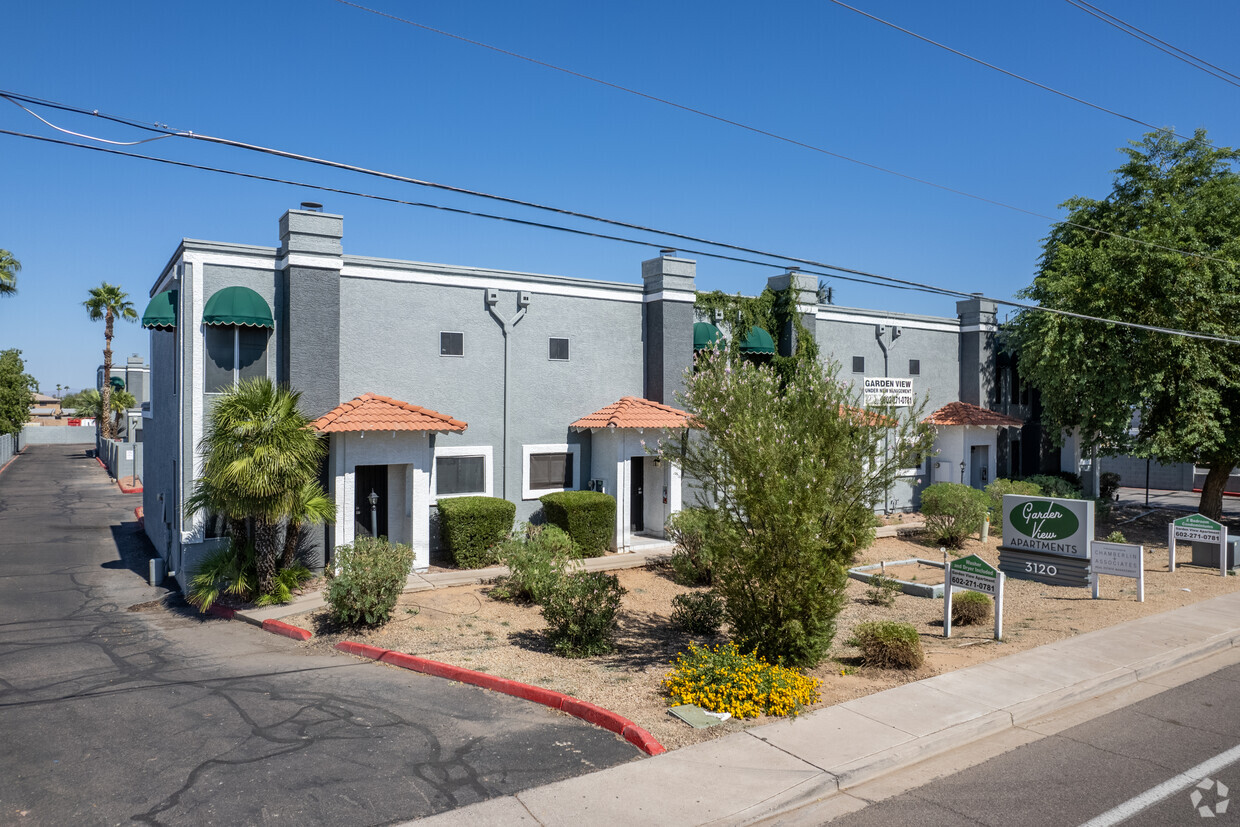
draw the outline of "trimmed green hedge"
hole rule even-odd
[[[580,557],[600,557],[610,548],[613,536],[616,513],[616,498],[601,492],[589,491],[565,491],[547,494],[540,497],[546,522],[557,526],[566,532],[572,540]]]
[[[495,563],[499,544],[507,539],[512,530],[515,517],[515,504],[505,499],[481,496],[443,498],[438,501],[440,534],[443,545],[449,552],[457,565],[463,568],[479,568]]]

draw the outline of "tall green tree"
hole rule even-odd
[[[102,400],[102,410],[111,410],[111,399],[112,389],[109,380],[111,376],[112,358],[112,350],[111,345],[114,332],[114,321],[118,318],[132,322],[137,321],[138,315],[127,294],[117,286],[104,282],[99,287],[90,289],[90,297],[83,303],[92,321],[104,320],[105,324],[104,379],[101,392]],[[104,440],[115,438],[115,430],[110,419],[106,417],[101,420],[101,429]]]
[[[742,648],[755,648],[768,660],[798,667],[813,666],[825,655],[835,634],[835,620],[843,606],[847,566],[874,538],[874,508],[902,468],[913,467],[932,446],[934,436],[915,408],[898,417],[894,410],[866,411],[848,385],[837,380],[838,366],[823,367],[816,359],[804,358],[788,364],[782,372],[719,349],[700,355],[682,400],[696,428],[687,439],[668,433],[660,443],[660,453],[681,466],[703,493],[696,499],[711,527],[704,534],[707,557],[714,560],[714,587],[723,598],[734,635]]]
[[[11,295],[17,293],[16,280],[16,275],[21,269],[21,264],[9,251],[0,249],[0,296]]]
[[[298,409],[300,393],[262,378],[244,381],[215,401],[199,449],[203,456],[203,467],[187,505],[189,512],[205,511],[226,518],[235,533],[248,519],[253,521],[260,595],[272,593],[282,550],[279,543],[282,525],[291,518],[296,522],[321,518],[325,512],[334,515],[334,508],[305,504],[307,485],[314,482],[326,450],[323,440],[310,428],[310,422]],[[244,536],[233,536],[236,542],[245,542]]]
[[[20,349],[8,349],[0,352],[0,435],[19,433],[29,420],[31,406],[34,402],[33,393],[38,390],[38,383],[33,377],[25,373]]]
[[[1234,169],[1238,151],[1211,145],[1200,130],[1184,142],[1165,132],[1152,132],[1121,150],[1127,158],[1116,174],[1111,194],[1101,200],[1077,196],[1064,203],[1069,217],[1054,226],[1046,239],[1038,273],[1023,295],[1044,307],[1124,321],[1232,337],[1240,333],[1240,178]],[[1053,435],[1078,427],[1085,442],[1112,452],[1125,451],[1166,462],[1193,462],[1208,467],[1199,511],[1216,519],[1221,516],[1223,491],[1230,471],[1240,459],[1240,346],[1099,323],[1044,312],[1026,311],[1014,323],[1013,340],[1021,375],[1040,391],[1044,421]],[[1140,425],[1135,435],[1128,433],[1135,412]]]

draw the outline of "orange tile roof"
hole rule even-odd
[[[953,402],[944,406],[925,419],[925,423],[942,426],[958,426],[962,425],[1004,427],[1004,426],[1019,427],[1023,426],[1023,421],[972,404],[961,402]]]
[[[415,431],[460,432],[466,430],[467,424],[435,411],[372,393],[368,393],[340,405],[312,422],[312,426],[320,433],[329,433],[367,431]]]
[[[579,430],[610,427],[619,428],[685,428],[689,420],[689,413],[676,408],[641,398],[627,396],[572,423],[569,427]]]

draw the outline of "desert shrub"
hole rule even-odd
[[[956,549],[962,548],[967,537],[978,530],[987,514],[989,502],[985,493],[962,484],[944,482],[932,484],[922,493],[921,510],[925,517],[926,526],[935,542]]]
[[[702,509],[688,508],[673,514],[669,519],[666,526],[668,537],[674,544],[671,565],[674,581],[683,585],[710,585],[713,580],[713,560],[706,548],[706,539],[710,531],[711,515]]]
[[[615,575],[599,572],[577,572],[565,578],[559,587],[551,591],[544,600],[542,614],[547,623],[546,635],[556,653],[562,656],[575,658],[604,654],[611,651],[616,624],[616,617],[624,591]]]
[[[310,570],[303,565],[297,564],[277,570],[272,592],[258,595],[257,554],[253,543],[234,543],[210,553],[201,560],[191,579],[187,600],[204,613],[225,593],[247,602],[252,601],[259,606],[283,604],[291,601],[295,590],[312,577]]]
[[[1102,472],[1099,478],[1099,494],[1101,499],[1108,500],[1113,500],[1117,499],[1121,481],[1120,474],[1113,472]]]
[[[887,577],[881,574],[874,574],[870,580],[866,593],[866,598],[871,604],[888,607],[894,606],[901,589],[900,585],[895,578]]]
[[[694,704],[712,712],[728,713],[737,718],[752,718],[760,714],[780,716],[795,716],[802,707],[819,701],[818,681],[789,668],[771,664],[755,653],[742,653],[735,643],[730,642],[714,647],[699,647],[691,643],[687,652],[680,653],[663,683],[663,689],[672,704]]]
[[[1127,543],[1125,536],[1121,531],[1115,530],[1110,533],[1104,538],[1104,542],[1115,543]]]
[[[689,634],[712,635],[718,632],[724,620],[724,605],[721,599],[710,592],[691,592],[674,596],[672,602],[673,610],[670,618],[672,623]]]
[[[984,623],[993,617],[993,606],[991,598],[984,594],[974,591],[966,591],[952,596],[952,623],[958,625],[972,625]]]
[[[360,537],[352,544],[338,548],[333,563],[327,570],[328,585],[326,597],[334,621],[347,626],[379,626],[387,621],[404,587],[414,559],[414,552],[408,545],[390,543],[385,538]]]
[[[464,568],[478,568],[493,564],[496,560],[496,548],[506,539],[512,530],[516,505],[502,498],[476,496],[442,498],[438,502],[440,534],[443,545],[450,553],[457,566]]]
[[[910,624],[890,621],[860,623],[854,628],[853,637],[848,643],[861,649],[864,664],[886,668],[916,669],[924,663],[924,652],[917,630]]]
[[[572,540],[580,557],[601,557],[610,547],[613,539],[616,511],[616,499],[606,493],[591,491],[565,491],[543,495],[540,499],[546,521],[561,528]]]
[[[553,525],[537,526],[527,525],[524,531],[515,534],[501,545],[498,552],[498,559],[509,568],[510,574],[499,579],[490,594],[495,598],[523,602],[542,603],[550,593],[560,586],[565,577],[568,562],[574,555],[573,543],[561,529]]]
[[[1048,497],[1052,497],[1072,499],[1081,499],[1081,493],[1078,477],[1078,484],[1074,486],[1071,482],[1058,475],[1035,475],[1025,478],[1025,482],[1037,484],[1041,489],[1041,494]]]
[[[985,489],[985,493],[988,499],[988,505],[992,531],[1002,534],[1004,526],[1003,497],[1005,494],[1016,495],[1035,496],[1042,493],[1040,486],[1027,480],[1021,481],[1002,478],[992,481]]]

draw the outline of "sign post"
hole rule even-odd
[[[1176,540],[1184,540],[1218,545],[1220,574],[1227,577],[1227,540],[1228,532],[1226,526],[1200,514],[1193,514],[1176,520],[1168,526],[1169,572],[1174,572],[1176,568]]]
[[[1006,578],[1004,574],[977,556],[972,555],[947,564],[944,594],[944,638],[951,638],[952,597],[953,586],[990,595],[994,600],[994,640],[1002,640],[1003,587]]]
[[[1109,575],[1137,579],[1138,602],[1144,602],[1143,546],[1139,545],[1094,541],[1092,545],[1091,574],[1092,586],[1092,597],[1097,600],[1100,596],[1100,575]]]

